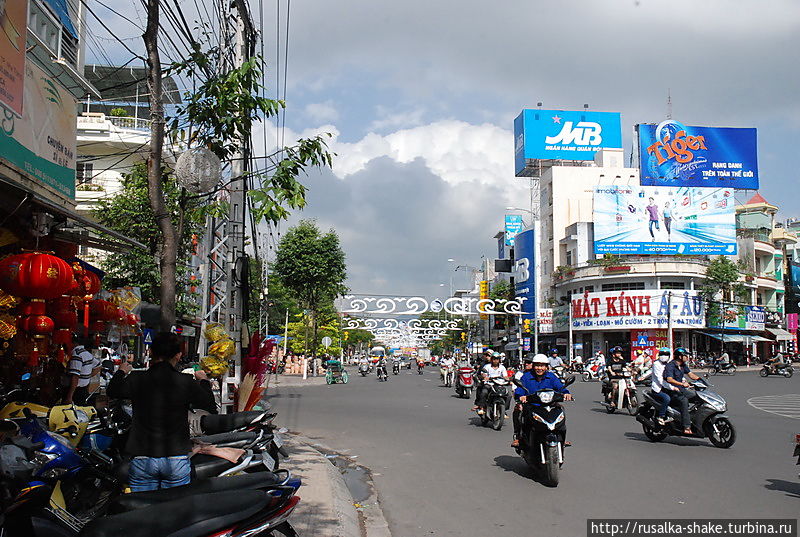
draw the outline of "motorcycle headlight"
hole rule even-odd
[[[726,411],[726,403],[721,401],[708,401],[708,404],[715,410],[719,412],[723,412]]]
[[[550,404],[553,400],[554,396],[554,392],[552,391],[546,391],[539,393],[538,396],[540,400],[543,404]]]

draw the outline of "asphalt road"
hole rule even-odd
[[[800,432],[800,420],[779,414],[793,415],[791,410],[775,413],[774,400],[795,404],[798,398],[771,398],[770,412],[748,405],[749,398],[800,394],[800,375],[787,379],[740,372],[736,377],[712,377],[715,390],[725,397],[739,438],[729,450],[715,448],[706,440],[671,438],[655,445],[647,440],[635,419],[625,414],[608,415],[599,403],[600,384],[576,382],[572,389],[577,401],[567,404],[568,436],[574,446],[567,449],[559,487],[550,489],[536,482],[521,458],[510,448],[511,420],[500,433],[480,426],[470,409],[472,402],[456,398],[452,389],[440,387],[438,373],[428,369],[422,376],[405,371],[382,384],[374,375],[362,379],[350,366],[351,380],[348,385],[281,387],[270,398],[282,424],[352,457],[371,470],[393,537],[455,536],[586,535],[586,518],[796,518],[800,510],[800,482],[792,453],[794,434]]]

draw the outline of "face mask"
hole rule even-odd
[[[663,363],[667,363],[670,359],[669,356],[660,356],[659,355],[658,360]]]

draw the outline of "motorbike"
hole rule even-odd
[[[765,378],[771,375],[783,376],[786,378],[791,378],[793,375],[793,368],[790,364],[786,364],[782,363],[771,366],[768,364],[764,364],[762,368],[759,372],[760,376]]]
[[[605,371],[605,367],[598,362],[590,362],[585,365],[581,374],[581,380],[584,382],[588,382],[594,380],[599,380],[603,376]]]
[[[377,377],[379,381],[388,381],[388,375],[387,370],[385,364],[379,363],[376,367],[376,371]]]
[[[565,416],[564,410],[560,403],[564,401],[564,394],[558,393],[551,389],[545,389],[532,393],[528,393],[526,402],[522,404],[521,425],[519,444],[515,449],[528,465],[541,474],[542,481],[546,486],[556,487],[559,483],[559,473],[564,461],[564,445],[566,433]],[[564,383],[565,387],[575,382],[575,376],[569,376]],[[525,389],[519,380],[514,379],[514,384]]]
[[[689,406],[693,436],[702,438],[707,437],[715,447],[728,448],[732,446],[736,439],[736,432],[734,426],[729,417],[725,414],[727,407],[725,399],[718,394],[710,390],[711,385],[704,380],[692,381],[692,388],[688,390]],[[659,442],[671,435],[676,436],[686,436],[681,425],[681,416],[679,410],[670,405],[667,411],[668,420],[665,425],[658,424],[656,417],[657,400],[653,398],[651,390],[645,390],[644,395],[644,400],[636,416],[636,420],[642,424],[644,434],[651,442]]]
[[[454,366],[443,366],[442,369],[442,376],[441,374],[443,385],[446,387],[452,387],[454,380]]]
[[[637,385],[643,386],[647,385],[651,383],[652,371],[652,363],[648,360],[642,367],[637,369],[634,376],[634,383]]]
[[[400,362],[398,361],[393,361],[392,370],[393,375],[398,375],[400,371]]]
[[[421,375],[423,374],[423,370],[425,365],[424,362],[420,361],[417,361],[417,364],[418,374]]]
[[[793,454],[793,456],[798,458],[796,465],[800,465],[800,434],[796,434],[795,439],[795,446]],[[800,477],[800,474],[797,476]]]
[[[639,406],[639,402],[637,396],[636,386],[629,371],[625,370],[622,374],[622,378],[617,378],[611,379],[604,383],[602,391],[605,398],[603,403],[608,413],[612,414],[618,409],[626,408],[631,416],[636,414]],[[612,399],[615,385],[617,394],[616,400]]]
[[[552,367],[551,370],[563,383],[563,379],[567,378],[568,373],[568,369],[567,367],[563,365]]]
[[[370,371],[370,365],[364,362],[359,364],[358,372],[362,375],[360,376],[364,377],[368,375]]]
[[[456,394],[461,398],[469,399],[471,397],[474,386],[474,380],[473,376],[474,372],[473,368],[469,367],[458,367],[456,379],[455,377],[454,387]]]
[[[501,431],[505,417],[505,412],[509,409],[511,398],[511,394],[509,388],[510,381],[505,378],[492,378],[485,381],[485,386],[487,389],[485,411],[481,416],[481,421],[484,426],[490,424],[493,429],[497,431]]]
[[[708,366],[708,374],[712,376],[719,374],[726,374],[732,376],[736,374],[737,367],[733,362],[724,363],[718,362],[714,362]]]

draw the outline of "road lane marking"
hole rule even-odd
[[[759,396],[748,399],[747,403],[754,408],[766,412],[793,419],[800,419],[800,394],[785,394],[783,395]]]

